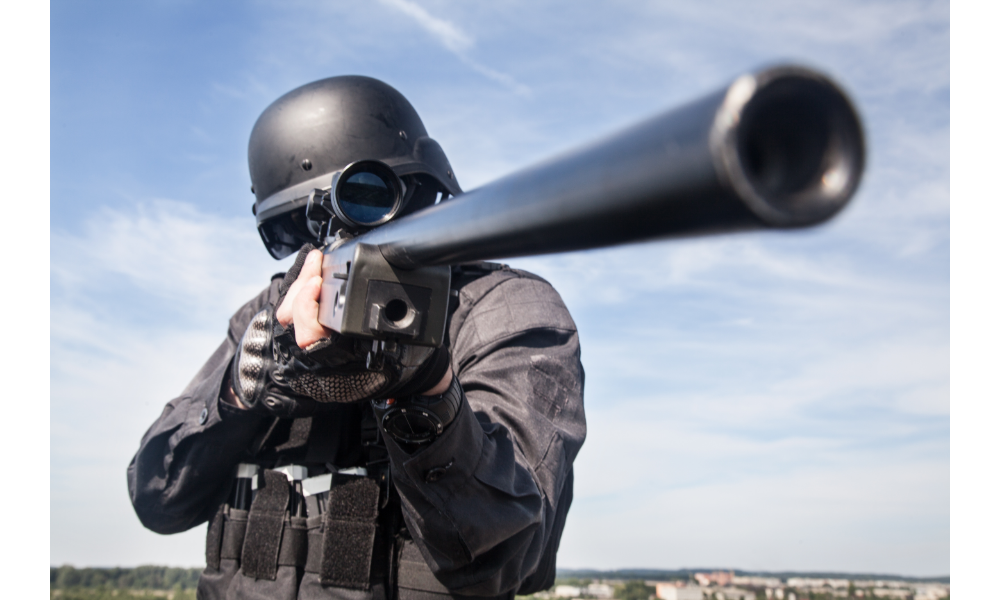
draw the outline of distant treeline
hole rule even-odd
[[[86,568],[78,569],[68,565],[50,568],[50,589],[93,588],[103,587],[125,589],[174,590],[186,590],[195,588],[202,569],[197,567],[189,569],[159,566],[141,566],[133,568]]]
[[[765,572],[718,568],[691,568],[675,570],[635,569],[611,570],[607,571],[587,569],[557,569],[557,577],[562,578],[591,579],[632,579],[655,580],[688,579],[696,573],[719,571],[731,571],[737,576],[775,577],[784,580],[792,577],[857,580],[881,580],[890,581],[950,583],[950,576],[920,578],[886,574],[827,572]]]
[[[181,568],[158,566],[141,566],[133,568],[86,568],[78,569],[68,565],[50,568],[50,589],[87,588],[108,587],[121,589],[184,590],[196,588],[202,568]],[[557,576],[561,579],[631,579],[654,580],[689,579],[697,572],[727,571],[731,569],[705,568],[673,570],[635,569],[611,570],[607,571],[586,569],[558,569]],[[763,572],[732,570],[736,576],[776,577],[784,580],[791,577],[798,577],[861,580],[877,580],[919,582],[936,582],[950,584],[950,576],[919,578],[885,574],[868,574],[828,572]]]

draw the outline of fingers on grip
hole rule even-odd
[[[292,304],[292,315],[295,328],[296,343],[299,347],[304,349],[319,340],[330,336],[331,331],[318,322],[319,301],[322,279],[318,274],[303,282]]]
[[[308,255],[297,278],[289,288],[275,315],[280,324],[285,328],[294,321],[297,329],[300,325],[295,319],[294,307],[296,300],[303,288],[310,279],[321,275],[322,254],[321,250],[312,250]]]

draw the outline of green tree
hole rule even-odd
[[[71,566],[65,565],[58,569],[58,572],[55,579],[55,586],[61,588],[70,587],[80,585],[81,579],[79,572]]]
[[[655,594],[655,588],[647,585],[641,580],[630,580],[622,584],[615,587],[614,597],[620,600],[648,600],[650,596]]]
[[[179,587],[183,593],[196,588],[201,569],[172,568],[160,566],[145,566],[134,568],[94,568],[76,569],[71,566],[50,567],[50,586],[52,590],[73,590],[72,594],[87,594],[82,589],[103,589],[110,595],[116,590],[175,590]],[[68,592],[59,596],[69,600]],[[125,594],[119,600],[130,597]],[[185,596],[175,594],[178,599]]]

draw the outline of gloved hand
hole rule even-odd
[[[303,247],[279,288],[279,297],[274,307],[265,308],[253,318],[239,345],[231,367],[230,379],[237,398],[248,408],[281,417],[306,416],[331,404],[391,397],[405,397],[431,389],[441,382],[450,370],[450,354],[445,346],[437,349],[391,342],[378,344],[379,353],[373,353],[372,341],[341,336],[323,327],[317,320],[320,279],[321,253],[308,244]]]

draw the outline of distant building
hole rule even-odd
[[[737,588],[727,587],[714,592],[717,600],[755,600],[756,597],[754,592],[749,591]]]
[[[701,588],[697,586],[689,586],[682,582],[656,582],[656,597],[662,600],[702,600],[703,596]]]
[[[787,585],[791,587],[819,590],[824,588],[843,589],[848,588],[850,581],[846,579],[810,578],[788,578]]]
[[[593,598],[602,599],[609,599],[613,597],[613,589],[611,585],[604,583],[590,583],[585,589],[581,590],[583,594]]]
[[[580,597],[582,593],[581,587],[566,585],[557,585],[552,594],[557,597]]]
[[[909,598],[912,594],[911,590],[896,588],[876,588],[871,591],[878,598],[899,598],[904,599]]]
[[[942,584],[931,584],[927,585],[917,585],[914,600],[939,600],[939,599],[950,596],[950,586]]]
[[[733,585],[753,586],[754,587],[778,588],[782,585],[781,580],[775,577],[745,576],[734,576],[732,580]]]
[[[727,586],[732,584],[734,573],[731,571],[718,571],[710,573],[696,573],[694,576],[697,582],[703,586],[709,586],[713,584],[721,586]]]

